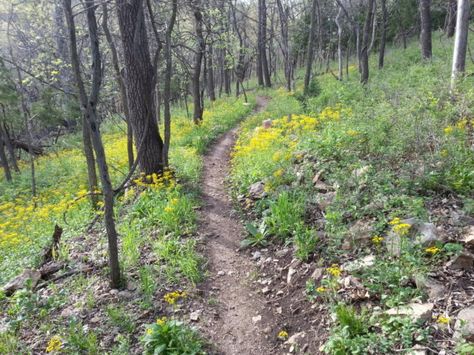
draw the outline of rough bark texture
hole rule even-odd
[[[470,5],[470,0],[458,0],[457,13],[456,27],[454,49],[453,53],[452,74],[451,89],[454,89],[459,74],[465,72],[465,62],[466,56],[468,35],[469,27]]]
[[[423,59],[430,59],[432,56],[432,37],[431,28],[432,24],[431,17],[431,0],[420,0],[419,6],[420,8],[420,15],[421,25],[420,40],[421,50]]]
[[[203,116],[203,108],[201,94],[201,74],[203,58],[205,50],[205,45],[203,31],[203,19],[202,14],[199,7],[200,3],[199,2],[193,6],[193,10],[195,25],[196,45],[194,63],[194,67],[192,85],[194,105],[194,109],[193,118],[195,124],[199,124],[202,120]]]
[[[290,56],[289,33],[288,27],[289,11],[288,6],[286,9],[284,8],[281,0],[277,0],[277,4],[279,13],[280,21],[280,28],[281,32],[282,42],[281,48],[284,59],[284,66],[286,82],[286,87],[289,92],[292,88],[292,65]]]
[[[368,64],[369,58],[368,52],[369,42],[369,38],[371,30],[371,26],[373,22],[374,8],[374,0],[369,0],[367,7],[367,13],[364,26],[362,44],[361,52],[360,56],[361,78],[361,84],[367,84],[369,77],[369,62]]]
[[[216,100],[215,89],[214,70],[213,57],[213,48],[211,44],[208,48],[207,63],[207,70],[208,78],[207,85],[209,97],[210,101],[214,101]]]
[[[379,61],[378,63],[379,69],[382,69],[384,65],[386,38],[387,26],[388,16],[386,4],[386,0],[381,0],[382,18],[381,36],[380,40],[379,57]]]
[[[306,71],[304,81],[304,89],[305,93],[308,90],[311,79],[312,71],[312,66],[314,58],[314,54],[315,40],[317,25],[317,14],[318,0],[313,0],[312,2],[311,17],[311,21],[310,30],[308,38],[307,51],[306,67]]]
[[[119,87],[120,94],[120,98],[122,105],[124,113],[127,126],[127,148],[129,170],[133,165],[134,160],[133,141],[133,132],[130,120],[127,96],[125,83],[119,63],[119,59],[116,47],[111,33],[108,26],[108,11],[107,4],[103,4],[103,18],[102,27],[103,27],[105,36],[110,48],[112,56],[112,63],[114,68],[114,72],[117,83]]]
[[[455,33],[456,23],[456,15],[457,1],[455,0],[449,0],[447,12],[446,26],[445,31],[448,38],[449,38],[453,37]]]
[[[159,132],[155,117],[154,102],[154,94],[155,80],[153,67],[151,62],[142,0],[116,0],[119,24],[123,46],[126,75],[126,85],[130,117],[137,151],[138,166],[143,173],[147,174],[158,173],[162,171],[164,166],[163,157],[163,142]]]
[[[4,170],[4,173],[6,181],[10,182],[12,179],[12,177],[8,161],[5,151],[4,144],[2,137],[2,135],[0,135],[0,163]]]
[[[259,18],[258,31],[259,34],[258,39],[258,48],[259,56],[261,63],[261,68],[265,87],[271,87],[271,79],[268,61],[267,56],[267,44],[266,46],[267,38],[267,9],[265,0],[259,0],[258,5]]]
[[[338,32],[337,30],[338,36],[337,48],[338,56],[338,79],[341,80],[343,79],[343,64],[342,43],[342,26],[340,22],[340,20],[342,13],[342,8],[339,7],[339,9],[337,15],[335,19],[335,22],[337,26]]]

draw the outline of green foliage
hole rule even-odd
[[[315,250],[319,239],[315,230],[307,227],[303,224],[299,223],[296,228],[294,232],[293,241],[296,247],[295,255],[299,260],[307,261],[312,254]]]
[[[84,353],[93,355],[100,354],[99,343],[98,338],[98,334],[93,330],[88,329],[82,325],[79,321],[72,320],[69,324],[66,330],[65,336],[67,340],[67,346],[68,350],[74,353]]]
[[[191,328],[179,321],[175,320],[159,319],[157,322],[147,327],[147,332],[143,338],[143,342],[145,349],[145,354],[182,355],[194,355],[205,354],[204,347],[204,343],[197,331]]]
[[[252,223],[246,223],[246,229],[249,235],[245,239],[241,241],[241,248],[254,247],[259,247],[266,246],[268,243],[269,232],[265,221],[262,221],[257,229]]]
[[[285,240],[293,235],[295,231],[300,225],[302,213],[304,209],[300,196],[296,196],[292,193],[285,191],[277,196],[276,200],[270,202],[269,214],[265,219],[266,224],[268,225],[270,234],[282,240]]]
[[[134,320],[127,312],[125,308],[118,306],[109,305],[106,310],[106,312],[112,325],[119,328],[124,332],[132,334],[135,330],[135,325]]]

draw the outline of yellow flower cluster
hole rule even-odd
[[[281,340],[285,340],[287,339],[289,335],[287,331],[283,330],[281,330],[278,334],[278,338]]]
[[[431,246],[433,247],[429,247],[425,249],[425,251],[427,254],[434,255],[440,252],[440,248],[439,248],[435,246]]]
[[[49,341],[47,346],[46,348],[46,352],[49,353],[58,351],[61,349],[63,344],[61,338],[58,336],[53,336]]]
[[[150,175],[145,175],[143,174],[138,178],[132,181],[138,186],[158,190],[166,188],[169,189],[173,189],[176,185],[173,175],[172,170],[166,169],[162,174],[158,174],[154,173]]]
[[[450,318],[446,316],[442,315],[439,315],[436,319],[438,324],[443,324],[445,325],[450,323]]]
[[[187,293],[185,292],[178,291],[175,291],[165,294],[164,298],[164,301],[171,305],[174,305],[179,299],[187,297]]]
[[[166,324],[167,320],[168,320],[166,316],[163,317],[158,319],[157,319],[156,323],[160,326],[162,326]]]
[[[401,219],[397,217],[388,223],[393,226],[393,231],[400,236],[404,236],[408,235],[411,225],[406,223],[402,223]]]
[[[342,271],[341,269],[337,264],[333,264],[333,265],[325,270],[331,275],[335,277],[340,277],[341,273],[342,275]]]
[[[372,238],[372,242],[376,245],[380,245],[384,239],[383,237],[379,236],[375,236]]]
[[[467,128],[470,125],[474,127],[474,122],[469,122],[471,121],[466,118],[459,120],[456,124],[452,125],[448,125],[448,126],[444,128],[444,134],[446,135],[450,135],[454,133],[455,132],[464,132]]]

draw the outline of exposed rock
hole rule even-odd
[[[293,348],[293,350],[298,347],[300,348],[304,346],[304,344],[306,336],[306,332],[298,332],[300,333],[296,333],[289,337],[289,339],[284,343],[286,344]]]
[[[328,191],[332,189],[330,186],[325,183],[321,181],[317,181],[314,185],[316,190],[319,192],[323,193],[327,193]]]
[[[249,193],[248,194],[250,198],[255,199],[261,199],[265,194],[265,184],[261,181],[260,181],[251,185],[249,189]]]
[[[443,238],[439,234],[434,224],[430,223],[423,222],[415,218],[407,218],[409,219],[402,220],[401,223],[405,223],[411,225],[410,234],[414,235],[416,236],[415,240],[415,244],[420,244],[424,246],[428,246],[432,245],[437,242],[442,242]]]
[[[401,238],[399,235],[392,231],[390,231],[384,240],[386,248],[389,254],[393,256],[400,256],[401,250]]]
[[[353,272],[362,270],[370,267],[374,265],[376,259],[375,255],[370,254],[360,259],[353,261],[348,262],[342,265],[342,269],[348,272]]]
[[[445,294],[445,288],[443,284],[439,282],[432,278],[426,277],[422,275],[415,275],[414,280],[417,288],[424,290],[428,294],[429,298],[433,300],[443,297]]]
[[[286,248],[279,250],[275,252],[275,256],[278,258],[281,258],[285,256],[289,253],[290,249],[289,248]]]
[[[266,287],[261,290],[263,292],[261,293],[265,295],[271,292],[271,290],[268,286]]]
[[[463,241],[466,246],[467,247],[473,249],[474,249],[474,225],[468,227],[464,236],[463,237]]]
[[[13,279],[4,286],[3,286],[2,290],[8,297],[18,290],[23,289],[30,285],[31,288],[35,288],[41,278],[41,274],[38,270],[30,269],[26,269],[23,273]]]
[[[457,270],[460,269],[465,270],[469,270],[473,268],[474,264],[474,254],[471,253],[465,250],[448,262],[447,267],[453,269]]]
[[[318,282],[323,276],[324,272],[324,268],[316,268],[313,272],[310,277],[310,279],[316,282]]]
[[[255,324],[261,321],[262,320],[262,316],[260,315],[256,315],[258,316],[252,317],[252,322]]]
[[[393,315],[404,316],[408,317],[414,321],[426,321],[430,319],[432,315],[432,311],[434,307],[434,303],[428,303],[422,304],[416,303],[412,303],[405,306],[398,307],[390,309],[385,313],[388,315]]]
[[[202,311],[201,310],[198,310],[191,312],[189,318],[190,316],[190,320],[195,322],[199,321],[199,318]]]
[[[358,220],[349,230],[349,233],[351,237],[352,237],[354,241],[365,242],[371,239],[372,238],[373,230],[372,225],[371,227],[371,222],[362,220]]]
[[[134,295],[131,291],[125,290],[118,292],[118,295],[120,298],[128,300],[133,299]]]
[[[468,341],[474,341],[474,305],[460,311],[458,314],[454,329],[455,329],[454,337],[458,339],[458,338],[463,337]]]
[[[268,120],[264,120],[262,123],[262,127],[266,129],[268,129],[272,127],[272,120],[270,119],[266,119]]]
[[[334,192],[327,192],[327,193],[320,195],[320,197],[318,199],[318,207],[322,210],[324,210],[335,201],[336,193]]]
[[[292,279],[292,276],[297,272],[296,269],[291,266],[290,266],[288,270],[287,279],[287,284],[290,284]]]
[[[252,259],[256,260],[260,259],[262,255],[260,251],[256,251],[252,253]]]
[[[364,166],[360,168],[353,171],[352,174],[355,178],[360,178],[367,174],[370,168],[370,166]]]
[[[428,353],[428,352],[427,348],[420,345],[415,345],[408,353],[408,354],[413,355],[427,355]]]

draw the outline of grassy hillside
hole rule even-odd
[[[259,119],[246,121],[233,155],[233,185],[245,211],[254,221],[245,244],[260,247],[272,244],[293,246],[293,255],[315,271],[303,287],[309,301],[326,303],[328,311],[334,315],[329,339],[324,345],[324,352],[337,354],[356,353],[390,353],[396,349],[409,349],[418,344],[439,350],[454,347],[447,340],[446,324],[454,322],[455,316],[462,304],[470,303],[462,296],[456,299],[458,306],[445,306],[439,297],[434,299],[418,280],[432,277],[442,284],[453,278],[447,262],[456,258],[464,247],[461,240],[474,220],[474,154],[473,150],[474,134],[474,79],[470,74],[461,82],[454,94],[449,92],[452,43],[439,35],[435,38],[433,61],[422,62],[417,42],[413,42],[406,50],[393,48],[387,53],[385,69],[376,69],[376,57],[372,58],[369,85],[361,86],[356,68],[350,66],[349,77],[340,82],[329,74],[316,77],[321,93],[303,101],[301,93],[285,94],[285,102],[299,108],[271,115],[271,127],[264,127]],[[414,302],[429,302],[434,302],[427,321],[387,315],[387,310]],[[419,242],[428,233],[422,228],[431,228],[430,240]],[[471,61],[466,69],[469,74],[474,68]],[[466,292],[470,295],[469,286],[458,286]],[[265,186],[257,195],[259,183]],[[353,260],[362,261],[354,268]],[[462,276],[470,275],[470,268]],[[274,95],[284,95],[281,90]]]

